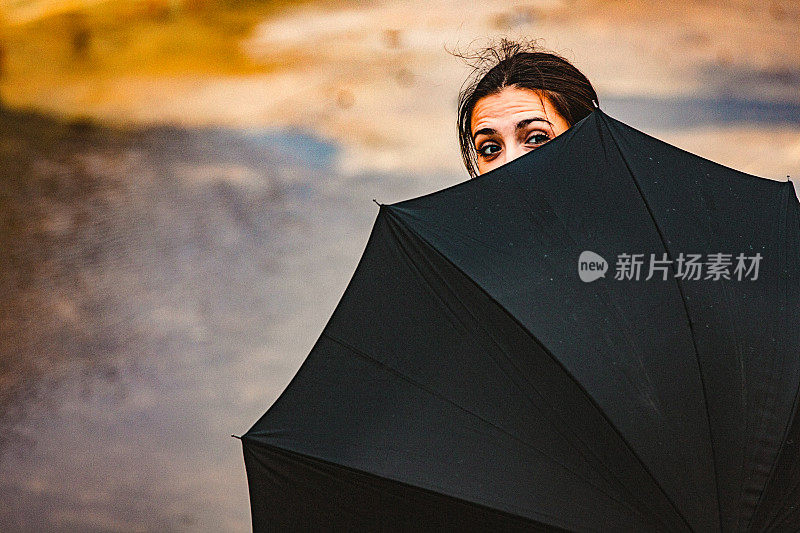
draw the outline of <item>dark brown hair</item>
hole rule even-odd
[[[554,53],[542,50],[532,42],[504,40],[470,54],[454,53],[467,61],[473,69],[473,73],[466,81],[459,94],[457,123],[460,147],[463,161],[471,177],[477,176],[477,155],[471,133],[472,112],[477,101],[486,96],[500,92],[505,87],[515,87],[533,90],[549,100],[554,108],[571,126],[592,112],[599,102],[595,91],[588,79],[566,59]]]

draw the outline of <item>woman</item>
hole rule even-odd
[[[479,62],[475,67],[475,80],[460,92],[458,110],[458,132],[463,161],[471,177],[490,171],[540,146],[566,130],[593,111],[598,101],[596,93],[588,79],[576,68],[565,59],[553,53],[540,51],[532,44],[516,42],[503,39],[499,45],[488,48],[478,55]]]

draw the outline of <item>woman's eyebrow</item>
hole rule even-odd
[[[524,128],[533,122],[543,122],[553,126],[552,122],[546,119],[538,117],[534,117],[525,119],[517,123],[514,130],[518,131]],[[490,136],[498,132],[494,129],[488,127],[477,130],[473,135],[473,141],[478,135],[482,134]]]
[[[493,134],[497,133],[497,131],[491,128],[486,127],[488,128],[483,128],[476,131],[473,135],[473,141],[478,135],[483,134],[489,136]]]
[[[518,131],[524,128],[528,125],[533,122],[543,122],[553,126],[552,122],[543,118],[535,117],[533,118],[529,118],[521,121],[516,124],[515,129]]]

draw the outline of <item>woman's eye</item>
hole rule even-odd
[[[550,138],[547,134],[541,133],[535,133],[528,138],[527,143],[532,144],[542,144],[550,140]]]
[[[489,157],[495,155],[500,149],[499,145],[493,144],[485,144],[478,150],[479,154],[485,157]]]

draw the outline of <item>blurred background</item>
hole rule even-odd
[[[456,98],[470,68],[449,52],[473,50],[500,36],[530,38],[570,59],[595,84],[602,108],[609,114],[667,142],[739,170],[777,180],[800,176],[800,4],[795,0],[598,0],[470,1],[95,0],[0,0],[0,485],[1,531],[247,531],[250,526],[248,494],[240,443],[228,435],[244,433],[281,393],[318,337],[353,272],[378,210],[372,199],[387,204],[467,180],[459,155],[455,128]]]

